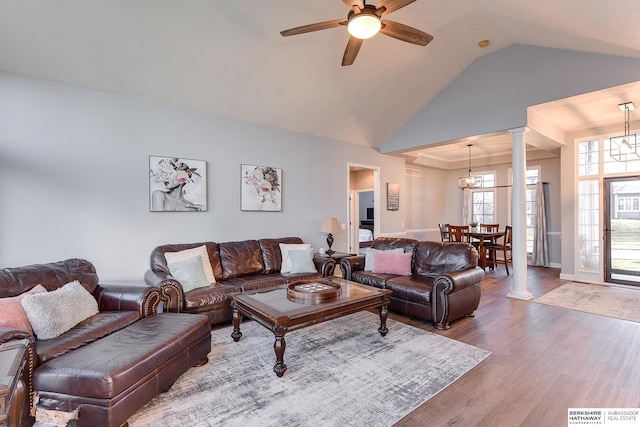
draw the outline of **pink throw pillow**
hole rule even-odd
[[[31,294],[35,294],[47,292],[47,289],[39,284],[30,290],[20,295],[13,297],[0,298],[0,327],[24,330],[28,331],[33,335],[33,330],[21,302],[24,296]]]
[[[375,263],[372,272],[375,273],[389,274],[404,275],[411,275],[411,267],[412,253],[401,253],[375,252]]]

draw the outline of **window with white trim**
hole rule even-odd
[[[495,217],[495,188],[495,172],[485,172],[478,174],[482,176],[482,187],[472,190],[472,197],[471,201],[472,205],[472,222],[488,224],[493,224]]]
[[[527,254],[531,255],[533,251],[534,228],[536,223],[535,214],[536,210],[535,206],[536,202],[536,185],[541,174],[540,165],[527,167],[525,174],[525,190],[526,238],[526,246]],[[512,169],[510,167],[508,171],[509,177],[509,184],[512,185],[513,181]],[[512,188],[509,186],[509,201],[511,198]],[[511,208],[509,205],[509,218],[511,218]]]
[[[536,166],[532,167],[527,167],[525,178],[526,188],[526,246],[528,255],[533,253],[534,231],[536,220],[535,214],[536,212],[536,185],[539,179],[540,171],[540,166]]]

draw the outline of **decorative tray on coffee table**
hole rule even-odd
[[[308,303],[316,303],[337,297],[341,291],[341,286],[328,280],[317,280],[307,280],[297,281],[289,284],[287,288],[287,294],[288,298],[297,302]]]

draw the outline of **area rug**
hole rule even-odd
[[[207,365],[190,369],[166,393],[162,393],[129,419],[129,427],[159,426],[390,426],[453,382],[490,355],[490,352],[389,319],[387,323],[389,331],[385,338],[378,333],[379,318],[375,313],[361,312],[288,333],[284,361],[288,368],[283,377],[278,378],[272,370],[275,361],[273,333],[252,321],[241,323],[242,338],[236,344],[231,337],[232,327],[212,330],[212,348]]]
[[[629,289],[620,287],[608,286],[573,282],[569,282],[553,290],[534,300],[535,302],[579,311],[636,322],[640,322],[640,290]]]

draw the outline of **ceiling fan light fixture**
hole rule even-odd
[[[382,26],[380,18],[372,12],[371,12],[364,8],[361,13],[352,15],[349,19],[347,27],[349,33],[354,37],[365,40],[372,37],[378,33]]]

